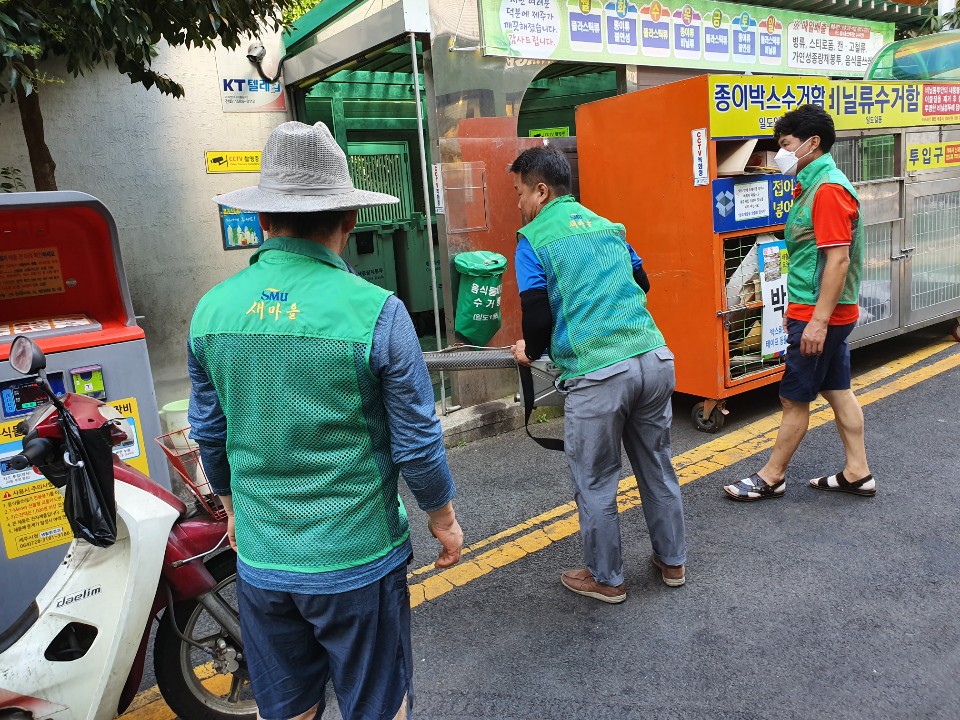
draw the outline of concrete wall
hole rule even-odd
[[[75,80],[54,62],[46,69],[66,82],[42,87],[41,98],[47,142],[56,163],[59,189],[83,191],[102,199],[116,219],[133,306],[145,330],[159,404],[188,396],[185,354],[188,328],[194,305],[206,290],[248,264],[251,250],[223,250],[217,208],[211,199],[216,194],[257,183],[259,174],[206,175],[204,151],[261,149],[271,129],[288,118],[284,113],[223,113],[221,107],[216,59],[213,50],[160,47],[155,67],[184,85],[186,95],[179,100],[133,84],[113,67],[101,67]],[[0,107],[0,166],[19,166],[29,190],[34,188],[17,106],[3,103]],[[268,51],[267,71],[275,66],[279,37],[263,38]]]

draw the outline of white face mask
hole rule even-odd
[[[782,147],[776,155],[774,160],[782,175],[795,175],[799,159],[794,151],[789,151]],[[804,146],[810,139],[806,140],[798,148],[798,150]],[[802,157],[806,157],[807,153]]]

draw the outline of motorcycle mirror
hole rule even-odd
[[[9,358],[9,365],[17,372],[24,375],[33,375],[46,368],[46,359],[44,353],[34,341],[25,335],[20,335],[13,340]]]

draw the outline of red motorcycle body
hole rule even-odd
[[[167,597],[163,582],[168,584],[175,602],[195,598],[213,589],[217,583],[203,564],[202,558],[188,561],[192,558],[209,553],[223,543],[227,528],[227,520],[217,520],[203,512],[187,518],[187,507],[182,500],[116,457],[114,463],[114,480],[134,486],[162,500],[178,511],[180,516],[173,526],[166,544],[161,580],[161,585],[157,588],[150,618],[144,630],[135,661],[126,682],[117,714],[124,712],[134,698],[142,680],[150,631],[154,621],[160,612],[167,607]]]
[[[134,699],[142,679],[150,630],[159,613],[168,606],[167,586],[175,602],[193,599],[214,589],[217,582],[204,565],[203,558],[226,542],[227,524],[226,518],[216,518],[203,511],[191,512],[181,499],[115,456],[113,460],[114,480],[137,488],[161,500],[177,511],[178,517],[170,531],[166,544],[160,582],[156,589],[150,616],[119,702],[118,713],[122,713]],[[106,404],[97,399],[71,393],[63,397],[63,405],[82,428],[94,428],[102,426],[106,420],[100,410]],[[45,416],[32,428],[29,437],[41,438],[55,442],[63,440],[63,432],[55,409],[50,405]],[[115,425],[111,425],[112,438],[115,445],[127,440],[126,434]]]

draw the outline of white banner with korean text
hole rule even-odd
[[[287,112],[286,97],[281,80],[271,83],[261,78],[256,67],[247,57],[243,49],[231,50],[218,46],[216,54],[219,87],[223,112],[231,113],[242,112]],[[281,50],[274,47],[269,47],[265,58],[261,64],[265,74],[275,74]]]
[[[783,324],[787,303],[787,286],[788,258],[785,241],[769,235],[765,235],[758,239],[757,250],[763,307],[761,321],[761,352],[764,360],[776,358],[784,354],[787,348],[787,335],[783,328]]]
[[[707,153],[708,141],[706,128],[700,128],[692,131],[692,144],[693,166],[694,186],[704,186],[709,185],[710,180],[708,151]]]

